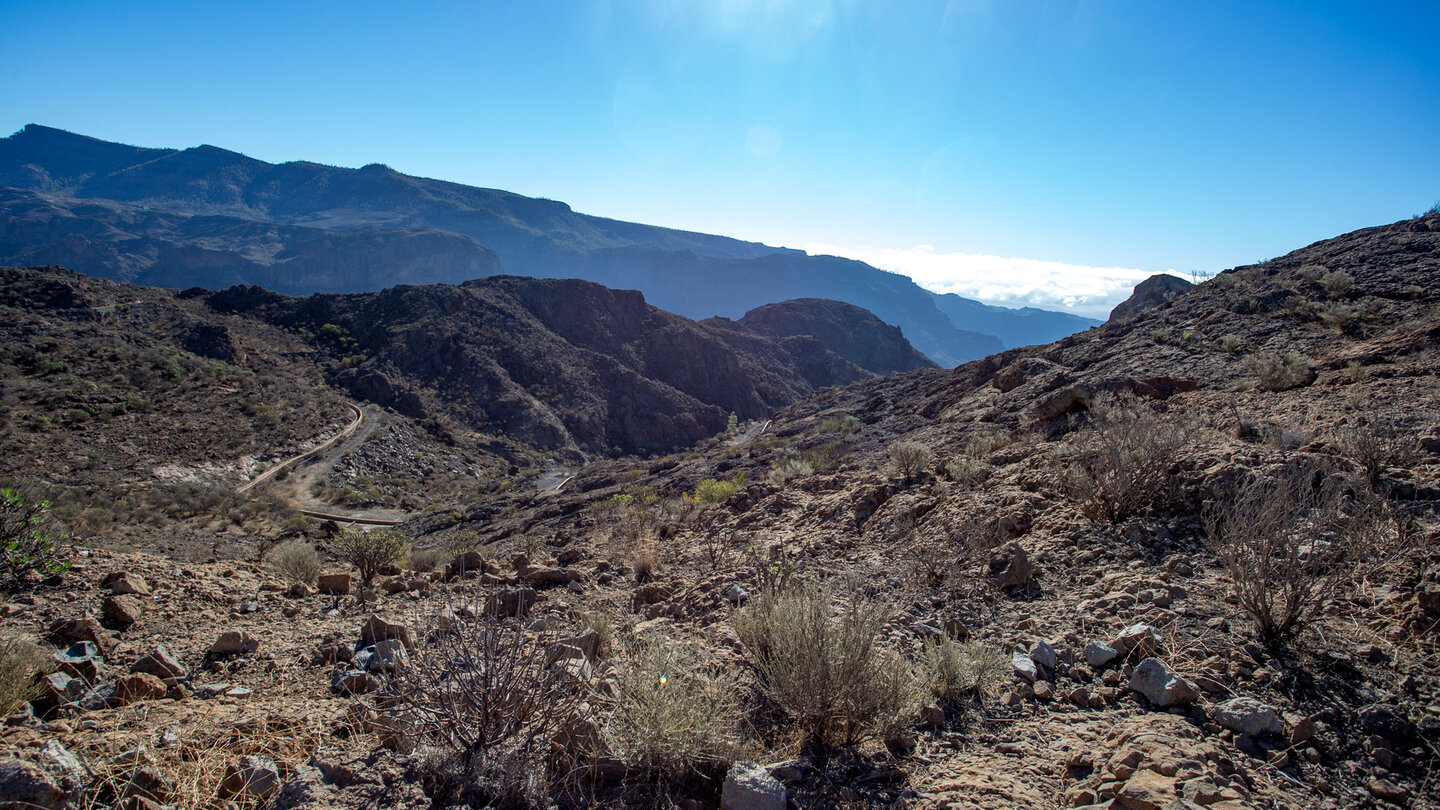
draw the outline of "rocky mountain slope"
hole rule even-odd
[[[1005,345],[1041,342],[1062,329],[1081,330],[1087,321],[936,298],[907,279],[857,262],[743,241],[576,214],[564,203],[399,174],[380,163],[350,170],[303,162],[271,164],[209,145],[182,150],[129,147],[32,124],[0,142],[0,232],[0,264],[59,264],[117,280],[214,289],[242,282],[290,293],[371,291],[401,281],[416,283],[453,282],[497,273],[491,250],[506,273],[537,277],[589,279],[613,288],[641,290],[652,304],[691,318],[738,317],[757,306],[795,298],[833,298],[863,307],[903,330],[915,347],[946,367],[1001,349],[996,333],[1005,332]],[[385,280],[386,265],[398,273]]]
[[[227,801],[288,807],[434,806],[493,797],[504,786],[439,754],[458,745],[424,720],[412,697],[449,694],[477,672],[447,639],[515,638],[535,655],[518,694],[551,696],[564,713],[544,728],[524,787],[563,807],[736,806],[741,794],[799,806],[1215,808],[1430,807],[1440,802],[1433,773],[1440,734],[1440,519],[1440,388],[1432,371],[1440,361],[1440,215],[1328,239],[1261,265],[1238,268],[1088,332],[1044,346],[1008,350],[951,370],[920,369],[822,390],[782,409],[763,432],[665,457],[594,460],[556,491],[497,490],[417,515],[401,527],[414,548],[446,550],[447,567],[382,574],[363,602],[330,579],[324,595],[283,582],[274,567],[229,561],[178,568],[163,556],[90,551],[77,571],[5,602],[0,626],[62,656],[69,675],[8,721],[6,783],[113,800],[137,792],[201,806]],[[875,657],[843,679],[812,681],[799,698],[782,690],[754,631],[818,586],[815,632],[764,636],[785,649],[839,626],[825,619],[870,604],[881,618],[846,625]],[[870,686],[834,724],[811,724],[803,698],[823,699],[858,678]],[[1302,597],[1294,627],[1267,635],[1259,619],[1284,610],[1285,593]],[[895,722],[863,721],[860,711],[880,696],[897,696]],[[334,550],[320,525],[294,535]],[[938,649],[955,651],[945,679],[932,664]],[[350,570],[326,555],[326,572]]]

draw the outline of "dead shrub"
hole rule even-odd
[[[965,486],[974,486],[984,482],[989,476],[991,471],[990,467],[984,463],[972,457],[963,457],[949,460],[945,466],[946,477],[958,484]]]
[[[797,478],[811,476],[814,472],[814,468],[807,462],[801,459],[792,457],[775,462],[765,476],[766,481],[776,486],[783,486],[791,480]]]
[[[1078,436],[1071,459],[1068,484],[1083,513],[1092,518],[1116,521],[1168,504],[1178,495],[1178,479],[1171,469],[1178,451],[1189,442],[1196,429],[1190,420],[1182,416],[1158,414],[1144,399],[1130,393],[1108,394],[1096,396],[1090,404],[1088,429]]]
[[[272,568],[287,581],[308,584],[313,584],[318,576],[321,568],[319,557],[313,546],[306,542],[294,541],[280,544],[269,552],[268,560]]]
[[[392,712],[389,726],[402,730],[415,745],[432,746],[453,755],[458,765],[456,799],[474,806],[546,806],[547,772],[545,757],[566,722],[578,716],[577,684],[566,680],[563,668],[547,666],[545,645],[519,622],[487,613],[473,621],[438,629],[413,653],[407,666],[397,672],[385,693]]]
[[[1356,464],[1372,484],[1377,484],[1388,468],[1406,466],[1414,462],[1419,452],[1413,437],[1404,432],[1395,419],[1387,416],[1377,416],[1358,424],[1340,427],[1333,431],[1333,437],[1343,456]]]
[[[796,724],[811,745],[822,746],[833,743],[853,744],[868,738],[887,738],[912,720],[918,701],[916,682],[908,665],[893,652],[882,649],[879,640],[889,612],[882,603],[853,593],[837,600],[833,611],[831,590],[806,583],[762,594],[734,617],[734,628],[756,673],[760,690]]]
[[[741,717],[739,691],[734,679],[709,668],[697,648],[662,638],[636,640],[626,652],[615,679],[616,705],[603,733],[611,753],[660,782],[682,781],[696,776],[712,779],[722,778],[739,747],[738,729]]]
[[[405,556],[406,548],[404,537],[394,530],[383,528],[366,531],[352,527],[344,531],[331,541],[330,550],[337,556],[355,567],[364,585],[368,586],[381,570],[398,563]]]
[[[891,444],[888,449],[888,454],[891,464],[906,482],[912,481],[919,477],[925,470],[931,459],[931,450],[922,443],[910,441],[899,441]]]
[[[1387,520],[1366,487],[1356,489],[1345,476],[1332,474],[1309,460],[1293,463],[1274,476],[1256,476],[1241,486],[1234,496],[1206,510],[1203,518],[1212,550],[1229,573],[1232,592],[1243,611],[1253,620],[1259,638],[1271,646],[1280,644],[1294,634],[1337,589],[1379,534],[1386,533]]]
[[[441,564],[442,553],[436,550],[414,548],[409,553],[407,563],[410,569],[417,572],[426,573],[433,571]]]

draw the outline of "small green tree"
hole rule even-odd
[[[341,533],[331,544],[331,551],[356,568],[364,586],[368,587],[374,578],[382,569],[398,563],[405,556],[406,546],[404,537],[394,530],[383,528],[368,531],[352,528]]]
[[[58,544],[65,536],[52,537],[49,531],[51,521],[48,500],[31,500],[15,489],[3,488],[0,492],[0,588],[11,590],[19,588],[33,572],[42,577],[62,572],[70,565],[65,552]]]

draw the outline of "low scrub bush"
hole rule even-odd
[[[726,501],[738,491],[745,481],[745,471],[740,470],[731,479],[704,479],[697,483],[692,499],[701,504],[711,504]]]
[[[958,642],[946,636],[927,641],[920,659],[921,670],[928,684],[931,694],[943,707],[954,707],[983,697],[1001,683],[1009,673],[1010,661],[1002,652],[979,641]]]
[[[1187,418],[1157,413],[1145,400],[1130,393],[1098,395],[1091,403],[1089,427],[1077,437],[1067,482],[1083,513],[1092,518],[1116,521],[1169,503],[1177,494],[1177,480],[1171,469],[1177,452],[1190,441],[1195,429]]]
[[[0,636],[0,717],[8,716],[19,709],[21,705],[39,696],[40,691],[36,682],[38,676],[54,671],[55,665],[46,651],[31,642],[12,636]]]
[[[442,552],[432,549],[424,549],[414,548],[408,554],[407,567],[414,571],[425,573],[435,570],[442,562]]]
[[[912,481],[919,477],[925,470],[931,460],[931,450],[922,443],[910,441],[899,441],[889,445],[888,454],[891,464],[906,482]]]
[[[368,587],[381,570],[399,563],[405,557],[406,545],[404,537],[392,529],[379,528],[368,531],[352,528],[344,531],[331,542],[330,550],[337,556],[355,567],[364,585]]]
[[[951,480],[962,485],[971,486],[984,482],[990,473],[990,468],[982,462],[970,457],[963,457],[949,460],[945,466],[945,475]]]
[[[811,476],[814,472],[814,468],[804,460],[796,458],[788,458],[773,463],[766,477],[767,482],[777,486],[782,486],[795,478]]]
[[[320,559],[314,547],[305,542],[286,542],[275,547],[269,554],[269,563],[276,572],[289,581],[303,583],[308,585],[314,583],[320,572]]]
[[[1341,584],[1357,558],[1378,546],[1377,539],[1391,532],[1388,519],[1365,487],[1355,488],[1345,476],[1333,474],[1309,461],[1293,463],[1274,476],[1256,476],[1241,486],[1232,497],[1205,511],[1204,521],[1211,548],[1230,576],[1232,591],[1241,608],[1253,620],[1258,637],[1271,646],[1279,645],[1300,629]]]
[[[1362,423],[1337,428],[1332,434],[1343,456],[1356,464],[1368,480],[1373,484],[1377,483],[1388,468],[1406,466],[1414,462],[1419,451],[1413,436],[1404,432],[1394,419],[1382,416],[1372,418]]]
[[[1247,358],[1247,365],[1256,376],[1259,387],[1266,391],[1279,392],[1309,385],[1315,378],[1313,363],[1298,352],[1292,350],[1284,354],[1274,353],[1261,353]]]
[[[546,757],[564,727],[578,716],[580,700],[559,667],[547,666],[545,645],[521,624],[487,614],[474,621],[435,630],[429,643],[418,647],[387,691],[393,711],[392,726],[409,738],[407,742],[452,754],[458,773],[446,775],[455,795],[446,797],[445,804],[464,803],[478,807],[548,806]]]
[[[852,744],[867,738],[886,738],[913,720],[918,701],[916,683],[908,664],[880,646],[881,632],[887,620],[887,610],[880,602],[854,595],[839,600],[833,612],[830,591],[819,586],[799,585],[762,594],[734,618],[734,628],[757,675],[760,690],[796,724],[811,745]]]
[[[605,728],[605,738],[611,751],[631,766],[662,782],[682,781],[696,776],[720,780],[736,755],[741,714],[739,691],[733,678],[711,670],[695,647],[660,638],[635,641],[619,664],[615,683],[616,708]]]
[[[1354,285],[1354,278],[1349,274],[1343,271],[1337,270],[1322,275],[1318,280],[1330,299],[1343,299],[1349,295]]]
[[[846,415],[837,417],[829,418],[821,422],[817,430],[822,433],[849,433],[853,432],[858,428],[859,422],[854,416]]]

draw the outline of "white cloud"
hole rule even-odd
[[[863,261],[874,266],[911,277],[920,286],[937,293],[953,293],[990,304],[1011,307],[1031,306],[1104,319],[1112,308],[1130,295],[1134,286],[1157,271],[1128,268],[1105,268],[1021,258],[959,253],[937,253],[932,245],[920,245],[910,248],[848,247],[808,243],[804,248],[810,255],[834,255]]]

